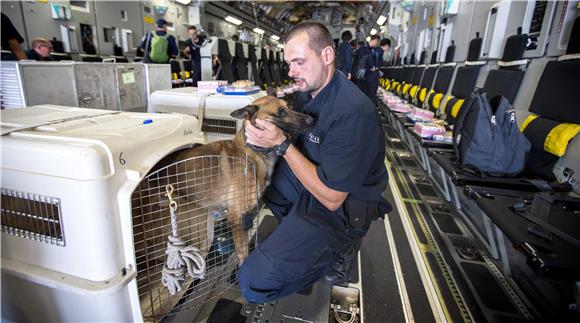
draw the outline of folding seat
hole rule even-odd
[[[251,77],[255,84],[261,88],[262,86],[262,81],[260,77],[260,72],[258,68],[258,60],[255,53],[255,49],[254,45],[248,45],[249,60],[252,74]]]
[[[273,50],[270,50],[270,56],[269,54],[268,64],[270,69],[271,77],[272,75],[273,86],[277,86],[281,85],[280,72],[280,70],[276,60],[275,54]]]
[[[447,48],[445,60],[444,64],[439,68],[436,76],[436,80],[432,88],[427,95],[423,107],[432,111],[437,111],[441,105],[443,98],[448,91],[455,68],[457,64],[453,62],[454,55],[455,51],[455,46],[452,40],[452,44]]]
[[[446,121],[449,125],[453,125],[460,109],[465,100],[466,100],[474,89],[481,67],[487,62],[478,60],[482,42],[482,38],[479,37],[479,33],[476,33],[476,38],[472,39],[469,46],[467,59],[464,65],[457,68],[454,84],[449,97],[445,101],[443,109],[445,111]]]
[[[269,87],[275,86],[273,84],[272,75],[270,70],[269,61],[268,55],[266,49],[262,48],[261,53],[260,65],[259,69],[263,87],[266,89]]]
[[[405,100],[409,102],[413,102],[418,93],[424,73],[428,66],[425,63],[426,51],[422,51],[418,67],[418,73],[415,73],[411,82],[411,86],[405,95]]]
[[[433,84],[438,67],[438,64],[435,63],[434,60],[436,56],[436,50],[432,56],[431,64],[426,68],[419,86],[415,93],[412,97],[412,102],[418,106],[422,106]]]
[[[219,38],[218,41],[218,58],[219,58],[222,80],[226,80],[231,83],[235,81],[231,63],[232,63],[232,58],[227,40]]]
[[[248,79],[248,60],[245,56],[242,43],[236,42],[235,45],[235,56],[233,61],[233,65],[234,63],[236,67],[236,75],[235,75],[237,80],[244,80]]]

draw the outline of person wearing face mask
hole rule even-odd
[[[304,289],[324,278],[330,284],[341,284],[347,282],[362,241],[372,220],[383,216],[392,209],[382,196],[388,181],[385,165],[385,141],[378,114],[372,101],[341,73],[336,71],[333,39],[325,26],[317,22],[303,22],[293,27],[285,37],[284,58],[289,65],[289,76],[294,80],[299,93],[295,100],[295,110],[313,116],[316,124],[305,134],[289,137],[273,124],[257,118],[254,125],[246,121],[244,126],[248,144],[271,150],[280,156],[271,178],[271,183],[264,193],[263,199],[280,222],[272,234],[255,249],[241,265],[238,275],[241,292],[248,301],[259,303],[272,301]]]

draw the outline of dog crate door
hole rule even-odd
[[[237,283],[237,272],[239,255],[249,253],[250,245],[254,245],[256,217],[251,216],[257,213],[259,188],[254,164],[245,158],[218,156],[202,156],[179,161],[157,170],[146,176],[132,194],[132,218],[137,275],[137,283],[142,313],[145,320],[160,320],[165,317],[200,306],[219,295]],[[174,235],[171,217],[173,208],[177,235],[195,256],[198,270],[200,260],[205,266],[202,274],[193,277],[186,271],[179,290],[173,296],[162,280],[164,267],[167,266],[169,237]],[[167,194],[171,190],[171,199]]]

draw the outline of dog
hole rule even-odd
[[[165,158],[162,164],[167,166],[153,187],[140,186],[140,200],[136,201],[134,192],[133,218],[135,227],[144,227],[136,230],[139,236],[135,238],[140,244],[136,249],[143,247],[154,250],[154,254],[136,254],[137,258],[149,260],[147,266],[158,265],[164,261],[163,247],[167,242],[166,238],[171,232],[171,228],[167,224],[169,202],[163,193],[166,185],[171,183],[175,187],[174,198],[178,205],[177,216],[179,228],[186,226],[190,229],[180,231],[180,235],[192,237],[192,243],[205,257],[209,251],[214,237],[213,229],[215,209],[220,209],[220,214],[225,214],[228,225],[232,235],[239,265],[248,255],[249,233],[244,230],[243,215],[248,212],[256,210],[258,201],[269,184],[274,167],[278,158],[273,149],[263,149],[246,144],[245,127],[242,127],[232,140],[223,140],[192,148],[178,151]],[[257,118],[271,122],[277,126],[288,136],[304,133],[313,126],[314,121],[312,117],[292,110],[285,101],[271,96],[267,96],[256,100],[252,104],[234,111],[230,115],[235,118],[244,119],[254,125]],[[136,226],[135,221],[141,224]]]
[[[227,221],[233,236],[234,244],[240,265],[248,255],[248,234],[243,229],[243,214],[257,207],[257,203],[268,184],[278,157],[272,149],[261,149],[247,145],[245,137],[245,127],[242,127],[232,140],[217,141],[197,148],[183,151],[175,156],[175,161],[186,160],[196,157],[205,156],[220,156],[219,167],[210,165],[211,175],[207,173],[208,165],[201,165],[202,159],[191,170],[191,165],[180,163],[177,172],[182,174],[186,173],[192,175],[187,177],[187,187],[204,187],[204,183],[211,183],[211,192],[207,192],[208,187],[203,188],[203,193],[197,191],[177,190],[178,196],[187,196],[187,199],[203,206],[214,205],[222,205],[227,211]],[[257,118],[271,122],[277,126],[288,136],[306,132],[313,125],[314,119],[310,116],[296,112],[289,108],[286,102],[271,96],[267,96],[256,100],[252,104],[232,112],[230,115],[235,118],[247,120],[254,125]],[[248,171],[245,164],[254,165],[255,171]],[[206,168],[205,172],[198,170]]]

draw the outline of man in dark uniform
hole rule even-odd
[[[382,49],[378,47],[380,37],[377,35],[372,35],[368,46],[361,47],[355,54],[355,61],[357,62],[360,60],[366,61],[365,67],[366,71],[363,78],[358,80],[357,85],[376,105],[377,101],[376,95],[379,82],[379,67],[381,67]]]
[[[337,51],[337,60],[336,65],[337,69],[341,71],[346,75],[349,80],[351,79],[351,73],[353,62],[353,49],[350,43],[352,39],[352,34],[349,30],[342,32],[341,38],[343,42],[338,46]]]
[[[294,79],[301,92],[296,101],[296,110],[312,115],[316,121],[315,126],[306,134],[298,136],[292,143],[273,123],[258,119],[256,128],[246,121],[247,142],[258,147],[273,148],[280,157],[264,199],[274,214],[282,221],[272,234],[252,252],[240,267],[238,274],[241,291],[244,297],[251,302],[268,302],[307,288],[325,276],[330,283],[340,283],[344,281],[371,221],[390,211],[390,206],[381,195],[387,184],[387,173],[384,162],[384,137],[375,106],[344,74],[335,71],[333,40],[325,26],[315,22],[305,22],[294,27],[286,37],[284,59],[289,63],[289,76]]]
[[[192,62],[192,66],[193,74],[192,78],[193,80],[193,86],[197,88],[197,82],[201,80],[201,57],[200,50],[202,42],[201,38],[198,35],[197,28],[194,26],[188,26],[188,31],[190,38],[186,42],[185,54],[189,55]]]

